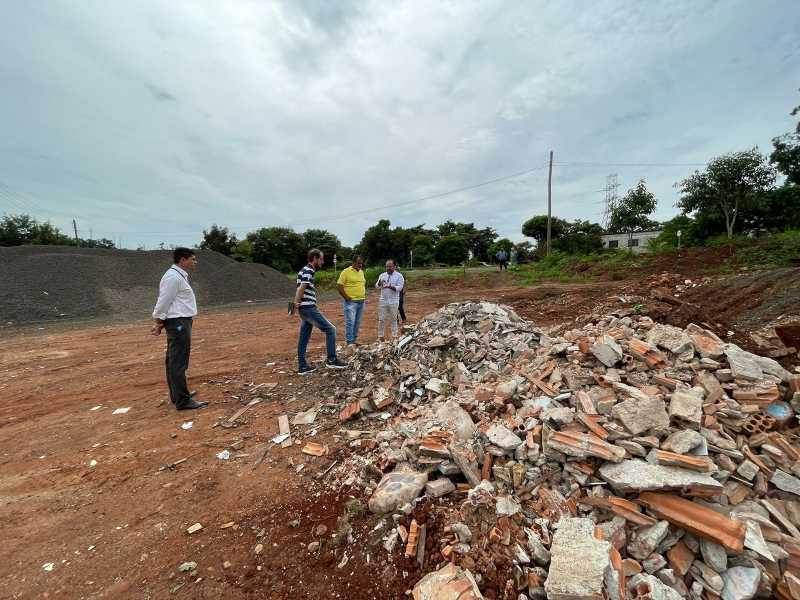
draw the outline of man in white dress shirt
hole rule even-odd
[[[396,338],[398,334],[398,314],[400,298],[400,293],[403,289],[405,284],[403,275],[396,270],[396,264],[394,260],[390,259],[386,261],[386,272],[382,273],[374,286],[380,290],[380,294],[378,310],[378,332],[379,340],[383,341],[385,337],[385,327],[387,322],[391,325],[392,338]]]
[[[197,259],[193,250],[186,248],[176,248],[173,253],[173,264],[165,273],[161,279],[159,289],[159,296],[152,315],[155,323],[152,329],[153,335],[159,335],[164,328],[167,333],[167,346],[165,363],[167,381],[172,402],[178,410],[187,410],[205,408],[208,403],[195,401],[188,388],[185,373],[189,364],[193,318],[198,312],[194,293],[189,283],[189,273],[195,271],[197,264]]]

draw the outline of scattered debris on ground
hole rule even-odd
[[[340,447],[322,485],[359,491],[377,523],[370,534],[381,542],[388,561],[414,580],[412,595],[416,600],[439,598],[721,598],[742,600],[758,596],[800,600],[800,448],[795,414],[800,408],[800,370],[789,371],[772,358],[756,355],[718,337],[708,326],[690,324],[684,328],[658,323],[629,307],[557,332],[540,330],[507,307],[486,302],[451,304],[428,316],[397,342],[358,347],[351,355],[350,387],[337,390]],[[309,443],[312,456],[322,456],[328,448]],[[348,556],[346,545],[334,553],[344,562]]]

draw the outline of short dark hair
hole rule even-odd
[[[313,259],[321,257],[323,255],[322,251],[316,248],[313,248],[309,250],[307,257],[308,262],[311,262]]]
[[[396,268],[397,264],[397,263],[395,259],[393,258],[389,258],[385,261],[388,262],[392,262],[392,263]]]
[[[183,247],[176,247],[173,252],[173,260],[174,264],[179,263],[182,259],[189,258],[195,256],[195,252],[191,249]]]
[[[355,254],[352,258],[352,262],[355,263],[360,262],[358,261],[363,262],[363,258],[361,255],[357,254]]]

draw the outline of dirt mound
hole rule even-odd
[[[0,323],[22,324],[61,318],[91,318],[109,316],[149,315],[157,296],[159,279],[171,262],[171,251],[141,251],[94,249],[53,246],[22,246],[0,249]],[[191,280],[201,308],[243,302],[287,298],[292,294],[294,286],[285,276],[265,265],[239,263],[214,251],[198,250],[199,267]]]

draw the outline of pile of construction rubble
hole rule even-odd
[[[400,342],[359,348],[353,357],[353,388],[341,394],[343,435],[366,470],[354,478],[343,465],[333,485],[362,486],[371,512],[386,516],[383,545],[396,563],[424,575],[412,590],[415,600],[439,598],[657,599],[682,598],[740,600],[757,597],[800,600],[800,449],[795,411],[800,409],[800,377],[769,358],[755,356],[695,324],[683,329],[657,323],[626,308],[553,339],[516,315],[510,308],[489,303],[451,304],[424,319]]]

